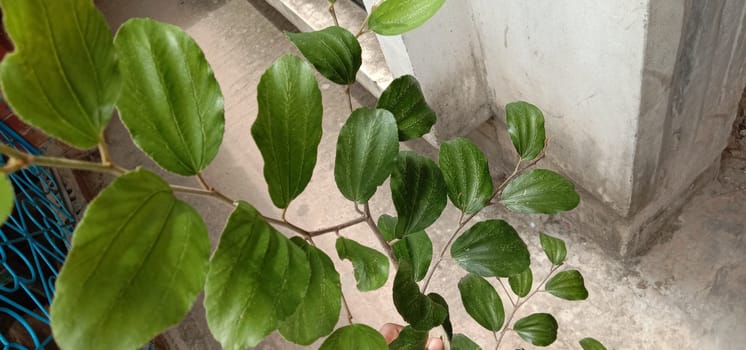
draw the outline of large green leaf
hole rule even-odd
[[[543,313],[539,313],[530,315],[519,320],[514,324],[513,329],[520,337],[534,345],[539,346],[547,346],[551,344],[556,340],[558,325],[556,320],[551,314]]]
[[[545,145],[545,138],[544,117],[541,111],[535,106],[529,103],[520,101],[508,104],[506,107],[506,114],[508,130],[509,135],[516,150],[522,159],[527,160],[531,160],[537,157],[541,152]]]
[[[148,19],[131,19],[119,28],[114,42],[119,54],[124,87],[117,103],[121,119],[129,131],[135,144],[164,169],[185,176],[194,175],[206,167],[214,158],[222,141],[224,128],[223,96],[211,68],[199,46],[188,34],[178,27]]]
[[[321,94],[313,72],[309,65],[296,56],[286,55],[276,61],[263,75],[258,86],[258,116],[250,131],[264,159],[264,176],[269,188],[270,197],[277,207],[284,208],[304,190],[310,180],[316,162],[318,146],[322,136],[322,113]]]
[[[344,28],[337,26],[332,26],[319,31],[303,33],[285,33],[288,37],[315,68],[325,77],[338,84],[345,85],[355,83],[356,75],[362,63],[362,53],[360,45],[356,37]]]
[[[0,66],[0,84],[4,97],[20,118],[48,134],[78,148],[87,149],[99,143],[103,131],[112,116],[115,102],[121,90],[119,70],[111,33],[104,17],[95,7],[91,0],[71,0],[65,1],[43,0],[1,0],[0,4],[6,30],[15,45],[15,51],[5,57]]]
[[[536,169],[523,174],[512,180],[502,192],[501,203],[509,209],[515,212],[522,213],[532,213],[553,214],[574,209],[579,203],[580,199],[574,188],[574,184],[562,176],[549,170],[543,169]]]
[[[528,295],[532,288],[533,278],[532,269],[528,268],[520,273],[509,277],[509,283],[513,292],[520,297],[524,297]]]
[[[419,27],[434,15],[440,8],[444,4],[445,0],[387,0],[373,10],[369,18],[368,25],[369,29],[381,35],[398,35]]]
[[[451,350],[481,350],[481,347],[463,334],[456,334],[451,341]]]
[[[493,185],[486,158],[479,148],[472,142],[464,138],[458,138],[441,144],[439,158],[439,165],[442,171],[448,191],[448,195],[454,205],[467,214],[472,214],[482,209],[492,197]]]
[[[415,280],[420,281],[425,277],[429,269],[432,258],[433,250],[432,242],[425,231],[420,231],[415,233],[409,234],[404,237],[392,245],[393,250],[395,255],[399,261],[406,259],[412,264]]]
[[[311,276],[307,292],[303,301],[292,316],[282,323],[279,330],[284,338],[297,344],[309,345],[318,339],[331,333],[338,322],[341,305],[341,287],[339,274],[336,270],[332,261],[323,251],[307,243],[299,237],[295,237],[290,240],[303,249],[310,264]]]
[[[568,300],[585,300],[588,296],[588,292],[584,285],[584,280],[581,273],[576,270],[569,270],[567,271],[563,271],[557,274],[547,282],[545,288],[546,292],[563,299]]]
[[[4,173],[0,173],[0,226],[2,226],[13,211],[15,192],[12,184]]]
[[[387,214],[384,214],[379,217],[377,224],[379,230],[383,236],[386,240],[386,241],[390,242],[396,239],[395,232],[396,227],[397,223],[397,218],[391,216]]]
[[[343,126],[340,131],[337,143],[334,174],[336,183],[341,193],[348,199],[360,203],[365,203],[372,197],[376,190],[389,176],[396,163],[399,150],[396,121],[391,113],[385,110],[379,109],[374,110],[361,107],[353,112]]]
[[[393,289],[393,298],[395,306],[398,312],[403,318],[407,322],[416,330],[427,331],[442,324],[448,315],[447,310],[437,302],[422,293],[418,285],[413,278],[413,271],[412,266],[408,260],[401,260],[395,277]]]
[[[468,314],[483,327],[494,332],[499,331],[504,324],[505,316],[503,305],[501,299],[492,285],[486,280],[480,276],[475,274],[469,274],[462,278],[458,284],[462,302]]]
[[[597,340],[593,338],[585,338],[581,340],[580,339],[579,345],[580,344],[583,350],[606,350],[606,348],[602,343]]]
[[[374,329],[366,325],[360,324],[353,324],[338,329],[324,341],[319,350],[340,350],[344,349],[367,350],[387,350],[388,348],[386,341],[381,334]]]
[[[278,328],[282,322],[292,315],[303,301],[310,281],[311,269],[305,252],[268,224],[252,206],[245,202],[240,202],[230,216],[221,236],[219,244],[211,260],[205,288],[205,306],[208,325],[214,337],[228,350],[242,350],[256,345],[270,333]]]
[[[353,266],[355,278],[357,282],[357,288],[362,291],[370,291],[375,290],[383,286],[388,279],[389,269],[389,261],[386,256],[374,249],[362,245],[352,240],[341,237],[336,240],[336,249],[340,259],[349,259]]]
[[[73,234],[72,248],[56,282],[56,292],[51,308],[51,324],[57,344],[63,349],[136,349],[167,328],[180,322],[204,286],[210,250],[206,226],[197,212],[187,204],[175,198],[169,185],[156,175],[146,170],[139,169],[118,177],[90,203],[84,216]]]
[[[400,141],[405,141],[411,139],[420,137],[428,133],[435,123],[437,118],[435,113],[426,102],[419,83],[412,75],[405,75],[396,79],[383,91],[377,104],[377,108],[389,110],[395,117],[397,122]]]
[[[530,256],[526,245],[512,226],[502,220],[488,220],[477,223],[458,238],[451,247],[451,255],[465,270],[486,277],[496,276],[501,277],[507,277],[522,272],[530,266]]]
[[[546,255],[553,265],[557,266],[562,265],[566,257],[567,253],[565,242],[562,240],[544,233],[545,232],[540,232],[540,242],[543,249]]]
[[[424,230],[439,218],[446,205],[447,192],[441,171],[433,161],[410,151],[399,152],[398,163],[391,175],[390,183],[393,201],[398,214],[396,230],[396,237],[400,238],[408,234]]]
[[[388,350],[420,350],[425,349],[428,341],[428,332],[414,329],[410,326],[406,326],[401,331],[396,339],[389,344]]]

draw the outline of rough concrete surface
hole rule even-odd
[[[667,234],[669,240],[656,246],[645,256],[634,261],[623,262],[607,257],[599,246],[564,221],[551,216],[516,216],[493,210],[483,211],[482,218],[504,217],[519,229],[534,255],[532,266],[538,278],[543,277],[548,263],[538,247],[538,231],[542,230],[566,239],[569,250],[568,268],[576,268],[584,273],[591,298],[584,302],[561,301],[541,292],[519,316],[538,311],[549,311],[556,315],[560,324],[559,339],[550,349],[580,349],[576,342],[587,335],[600,339],[611,349],[743,349],[746,345],[746,248],[744,222],[746,215],[746,161],[733,157],[725,160],[721,176],[693,198],[680,215],[677,227]],[[181,25],[197,40],[211,63],[225,95],[226,113],[226,134],[219,155],[205,173],[207,181],[232,197],[248,200],[266,215],[280,215],[272,206],[262,174],[263,161],[248,131],[256,115],[256,86],[263,71],[280,55],[296,51],[280,32],[293,29],[261,0],[192,1],[102,0],[97,2],[114,27],[130,16],[148,16]],[[309,229],[330,226],[356,216],[353,207],[336,190],[332,174],[336,133],[349,112],[341,88],[319,76],[324,102],[324,135],[313,180],[304,194],[289,208],[288,217],[295,223]],[[354,320],[377,328],[387,321],[400,322],[390,297],[392,273],[388,285],[376,292],[363,293],[356,291],[350,263],[339,261],[333,251],[334,235],[317,240],[339,267],[344,293],[348,296]],[[455,286],[463,272],[448,258],[433,279],[432,290],[443,294],[450,303],[455,330],[468,335],[489,349],[494,347],[493,334],[483,330],[465,314]],[[165,337],[173,349],[220,349],[206,328],[200,299],[185,321],[167,332]],[[107,131],[114,160],[127,167],[141,165],[153,169],[158,168],[133,146],[121,124],[115,121]],[[230,209],[220,202],[202,198],[184,197],[204,215],[214,246]],[[437,252],[455,226],[457,213],[451,206],[429,232]],[[383,185],[371,204],[374,215],[394,212],[387,186]],[[363,225],[341,233],[376,248],[377,242]],[[257,349],[297,349],[274,334]],[[501,349],[534,349],[509,332]],[[374,105],[372,97],[357,86],[352,88],[356,105]],[[194,180],[164,174],[168,180],[178,184],[197,185]],[[428,155],[436,154],[434,150],[422,142],[409,145]]]

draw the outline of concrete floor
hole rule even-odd
[[[740,349],[746,348],[746,207],[746,161],[733,158],[725,161],[721,177],[697,195],[682,212],[676,227],[662,235],[669,238],[644,257],[624,263],[606,258],[599,248],[570,226],[550,216],[515,216],[493,210],[483,212],[482,218],[503,217],[519,228],[534,254],[533,265],[536,276],[543,276],[548,267],[538,245],[538,229],[565,238],[570,252],[567,265],[584,273],[590,297],[586,302],[566,302],[541,292],[521,314],[542,311],[552,312],[560,323],[559,340],[550,349],[579,349],[577,341],[587,336],[596,337],[612,349]],[[227,132],[220,153],[205,173],[207,181],[232,197],[246,199],[266,215],[278,215],[278,211],[272,207],[262,175],[262,160],[249,132],[256,114],[256,87],[260,76],[273,60],[286,53],[297,52],[280,31],[294,29],[261,0],[99,0],[98,4],[115,28],[129,17],[146,16],[183,26],[197,41],[211,63],[225,95]],[[324,103],[324,135],[313,180],[306,191],[289,209],[289,219],[308,229],[330,226],[356,216],[353,207],[336,190],[332,174],[337,132],[349,111],[341,88],[319,77]],[[334,237],[322,237],[318,242],[335,261],[341,273],[344,292],[351,302],[352,313],[356,321],[377,328],[386,322],[400,322],[392,304],[389,284],[377,292],[361,293],[356,290],[351,265],[337,259],[333,249]],[[489,349],[494,347],[492,334],[483,330],[466,315],[459,300],[456,284],[463,272],[451,261],[446,261],[436,275],[431,289],[444,295],[450,303],[455,331],[466,334]],[[176,349],[220,349],[207,331],[200,299],[186,321],[165,334]],[[113,158],[128,168],[141,165],[151,169],[158,168],[133,146],[121,124],[115,121],[106,132],[113,146]],[[221,203],[192,197],[184,197],[203,214],[215,245],[230,208]],[[430,231],[436,251],[444,244],[457,219],[456,211],[450,205],[441,220]],[[395,213],[385,184],[371,203],[374,215]],[[343,235],[373,247],[378,245],[364,225],[344,231]],[[297,349],[274,334],[257,349]],[[375,100],[360,87],[353,87],[355,105],[373,106]],[[532,349],[514,334],[508,333],[502,349]],[[422,142],[408,145],[425,154],[434,155],[435,150]],[[165,175],[173,183],[197,185],[194,180]]]

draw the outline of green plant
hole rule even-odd
[[[494,187],[484,154],[470,141],[461,137],[442,144],[438,162],[399,148],[399,142],[425,135],[437,120],[413,76],[398,77],[383,93],[375,109],[354,109],[339,133],[334,173],[339,191],[357,207],[360,216],[340,225],[309,231],[286,220],[284,212],[310,181],[322,132],[322,98],[311,66],[293,54],[281,57],[264,73],[258,86],[259,115],[250,131],[264,158],[264,173],[272,203],[283,211],[281,218],[266,217],[247,202],[230,198],[207,184],[200,173],[214,159],[222,140],[224,125],[222,93],[202,52],[193,39],[177,27],[147,19],[132,19],[119,28],[114,39],[91,0],[1,0],[6,28],[18,49],[0,64],[0,81],[5,97],[21,118],[61,141],[82,149],[99,147],[101,163],[24,154],[4,144],[0,148],[9,159],[0,178],[0,215],[4,220],[11,211],[13,190],[5,175],[32,165],[110,172],[117,178],[91,202],[75,231],[69,256],[59,275],[51,310],[52,330],[62,349],[134,349],[182,319],[202,290],[211,334],[227,349],[251,348],[276,329],[290,342],[306,345],[328,335],[321,349],[422,349],[430,329],[443,326],[454,349],[478,348],[464,334],[452,335],[446,299],[428,291],[432,277],[448,252],[468,274],[458,284],[465,310],[481,325],[495,334],[497,348],[509,327],[532,345],[547,346],[556,339],[557,321],[548,313],[533,314],[511,323],[517,312],[540,288],[563,299],[582,300],[588,296],[579,271],[559,271],[566,255],[565,242],[541,232],[541,244],[554,267],[534,289],[528,249],[514,228],[502,220],[487,220],[468,226],[484,206],[500,204],[517,213],[555,213],[573,209],[580,201],[572,183],[554,171],[532,168],[545,155],[544,117],[538,108],[524,101],[506,105],[508,130],[519,157],[514,172]],[[288,36],[320,74],[339,85],[353,84],[361,63],[361,48],[356,38],[370,31],[393,36],[418,27],[437,12],[445,0],[387,0],[373,10],[356,35],[338,26]],[[378,290],[388,278],[391,263],[396,270],[392,296],[397,310],[409,324],[389,348],[381,335],[366,325],[352,324],[334,330],[344,301],[339,276],[328,254],[316,247],[313,238],[366,222],[387,254],[340,236],[335,247],[340,258],[352,261],[359,290]],[[173,186],[145,168],[125,169],[112,162],[102,133],[116,108],[136,145],[164,169],[181,176],[195,176],[203,188]],[[195,210],[175,196],[179,193],[212,197],[234,207],[212,258],[205,224]],[[436,255],[426,231],[440,216],[448,200],[463,213],[447,244]],[[375,221],[367,202],[388,178],[397,217],[383,214]],[[513,306],[506,320],[502,298],[487,278],[495,277]],[[600,343],[587,338],[580,342],[584,349],[603,349]],[[298,234],[290,239],[275,229],[278,225]],[[328,6],[336,24],[334,1]],[[507,278],[515,299],[502,281]]]

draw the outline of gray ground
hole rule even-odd
[[[591,297],[586,302],[568,302],[540,293],[522,314],[539,311],[551,311],[558,318],[560,325],[559,339],[550,349],[580,349],[576,341],[587,336],[597,337],[612,349],[746,349],[746,247],[744,227],[746,212],[746,162],[735,157],[725,160],[720,178],[696,195],[683,211],[673,232],[662,233],[671,237],[644,257],[625,263],[607,259],[598,247],[568,226],[548,216],[516,217],[500,212],[486,210],[481,217],[504,217],[519,229],[535,254],[534,269],[540,278],[547,269],[547,260],[539,253],[537,232],[541,229],[566,239],[570,253],[567,266],[583,271]],[[260,0],[102,0],[97,2],[114,28],[129,17],[147,16],[183,26],[204,49],[222,87],[226,104],[226,134],[220,153],[204,174],[210,183],[233,197],[246,199],[267,215],[279,214],[271,205],[262,174],[262,160],[249,132],[256,114],[256,86],[260,76],[273,60],[286,53],[297,52],[280,31],[294,29]],[[341,88],[319,76],[325,106],[324,135],[313,180],[308,189],[289,209],[289,219],[308,229],[330,226],[355,216],[353,208],[336,190],[332,174],[336,133],[349,111]],[[318,240],[338,265],[355,320],[377,328],[386,322],[399,321],[389,295],[390,283],[378,292],[361,293],[355,289],[351,266],[337,260],[333,248],[334,237],[325,237]],[[451,261],[446,261],[436,275],[432,289],[443,294],[451,304],[456,332],[465,333],[489,349],[494,346],[493,336],[468,318],[461,306],[455,285],[463,272]],[[218,349],[219,345],[210,337],[203,319],[203,310],[199,301],[186,321],[167,333],[168,341],[182,349]],[[127,167],[142,165],[152,169],[158,168],[134,148],[121,124],[114,122],[108,131],[114,159]],[[215,244],[230,208],[219,202],[186,197],[204,216]],[[457,218],[456,211],[449,207],[435,229],[429,230],[437,252],[443,245]],[[394,213],[387,187],[383,186],[372,202],[373,214]],[[343,235],[375,247],[376,242],[364,226],[344,231]],[[293,349],[297,348],[272,335],[258,349]],[[374,105],[374,99],[359,87],[353,87],[355,105]],[[502,349],[534,348],[509,332]],[[432,156],[434,149],[420,143],[409,146]],[[197,185],[193,180],[167,176],[175,183]]]

